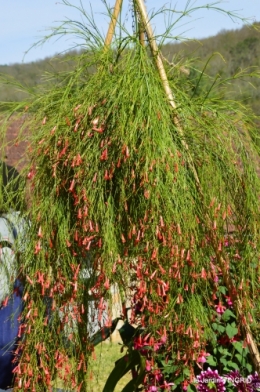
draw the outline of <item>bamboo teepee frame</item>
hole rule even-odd
[[[166,95],[173,110],[173,121],[180,136],[183,146],[188,153],[189,147],[186,141],[185,141],[183,129],[176,109],[177,107],[167,76],[164,66],[161,54],[157,45],[152,28],[150,24],[146,8],[143,0],[133,0],[135,10],[137,10],[141,23],[141,30],[139,38],[142,45],[144,41],[143,30],[145,31],[162,83]],[[236,291],[228,271],[228,264],[227,254],[224,258],[218,249],[218,245],[213,237],[211,239],[217,259],[218,264],[222,274],[224,282],[233,301],[236,314],[239,319],[242,320],[242,326],[245,338],[246,338],[252,360],[257,371],[260,371],[260,354],[250,327],[245,318],[240,298],[236,295]],[[123,0],[116,0],[114,10],[106,38],[105,43],[105,50],[107,50],[111,44],[119,14],[122,7]],[[194,165],[190,154],[188,154],[189,158],[188,164],[194,178],[197,190],[200,196],[202,201],[205,200],[197,171]],[[210,218],[207,212],[205,210],[205,223],[206,227],[210,227]]]

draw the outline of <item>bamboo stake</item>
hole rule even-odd
[[[133,4],[135,16],[137,21],[137,25],[139,40],[140,44],[144,47],[145,47],[145,30],[142,21],[140,19],[138,8],[135,1],[133,1]]]
[[[174,110],[174,122],[181,138],[182,144],[187,151],[189,151],[189,147],[184,138],[184,134],[176,109],[176,104],[168,80],[161,56],[154,36],[152,28],[149,22],[147,11],[143,0],[135,0],[139,10],[141,20],[148,37],[149,42],[162,82],[166,94],[170,104]],[[213,238],[211,238],[212,243],[222,274],[224,282],[233,300],[236,313],[242,322],[242,325],[250,351],[251,357],[257,371],[260,371],[260,356],[258,348],[252,334],[251,329],[247,322],[243,313],[243,309],[241,301],[237,294],[227,268],[227,262],[223,257],[218,250],[218,247]],[[194,165],[190,154],[188,152],[189,159],[188,163],[194,177],[198,191],[203,201],[204,197],[197,171]],[[211,228],[211,223],[210,218],[206,212],[205,214],[207,227]]]
[[[116,0],[115,6],[114,8],[113,15],[112,15],[109,27],[105,41],[105,50],[107,50],[111,44],[115,30],[116,25],[120,11],[122,6],[123,0]]]
[[[139,40],[142,46],[145,47],[145,32],[142,27],[140,23],[138,24],[139,26]]]
[[[154,37],[153,31],[149,22],[149,21],[145,5],[143,1],[144,0],[135,0],[135,1],[138,6],[139,11],[141,20],[142,20],[143,26],[147,34],[150,46],[155,59],[158,70],[164,87],[166,93],[170,103],[174,110],[175,108],[176,110],[176,105],[174,99],[171,89],[169,85],[167,76],[165,71],[160,52],[159,51],[157,44]]]

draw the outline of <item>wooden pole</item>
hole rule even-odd
[[[153,31],[149,22],[149,21],[145,5],[143,1],[144,0],[135,0],[139,10],[140,17],[142,21],[143,27],[146,31],[151,49],[156,62],[157,67],[164,87],[167,96],[169,100],[169,102],[174,109],[176,109],[176,106],[172,92],[169,85],[167,76],[164,67],[162,59],[154,36]]]
[[[139,33],[139,40],[142,46],[145,47],[145,31],[142,26],[142,25],[139,21],[138,25]]]
[[[144,26],[143,27],[143,22],[141,21],[141,17],[139,15],[139,10],[135,1],[133,1],[133,3],[134,11],[137,23],[137,27],[138,31],[139,41],[142,46],[145,47],[145,36],[146,32]]]
[[[228,271],[228,260],[225,260],[218,250],[218,246],[215,242],[213,237],[211,240],[222,274],[224,282],[234,303],[234,307],[238,318],[242,322],[242,326],[249,348],[252,360],[257,371],[260,371],[260,356],[258,348],[252,334],[251,329],[245,318],[241,301],[237,294],[231,278]],[[174,110],[174,122],[181,138],[181,142],[186,150],[188,152],[189,148],[185,140],[183,131],[176,109],[176,105],[174,97],[169,84],[167,76],[159,50],[151,27],[145,5],[143,0],[135,0],[139,10],[140,17],[147,35],[149,42],[162,82],[166,94],[170,104]],[[192,159],[188,153],[189,158],[189,166],[193,174],[196,184],[197,189],[203,201],[204,197],[197,171],[193,163]],[[211,223],[210,218],[206,212],[205,217],[207,226],[210,227]]]
[[[115,30],[116,25],[120,11],[122,6],[123,0],[116,0],[115,6],[114,8],[113,15],[112,15],[109,27],[105,41],[105,50],[106,50],[110,47],[113,37]]]

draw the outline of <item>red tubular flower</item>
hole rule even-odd
[[[69,190],[67,191],[72,192],[75,186],[75,179],[73,179],[70,184]]]
[[[40,252],[41,248],[41,241],[39,240],[35,246],[35,249],[34,254],[38,254]]]
[[[108,151],[106,147],[102,153],[100,157],[100,160],[103,161],[108,159]]]
[[[105,169],[104,179],[108,181],[109,179],[110,181],[110,176],[107,169],[106,171]]]
[[[42,231],[42,229],[40,225],[38,232],[38,237],[43,238]]]
[[[110,286],[109,280],[107,277],[104,283],[104,286],[106,290],[109,290]]]

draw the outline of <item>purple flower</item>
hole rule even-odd
[[[196,377],[197,381],[197,390],[200,392],[224,392],[225,390],[225,386],[224,386],[226,381],[223,377],[219,376],[218,371],[216,370],[211,370],[209,367],[206,371],[202,371],[200,375]]]
[[[257,372],[254,373],[254,374],[247,377],[248,383],[251,387],[253,392],[256,392],[260,390],[260,380],[259,376]]]
[[[243,378],[239,371],[237,370],[233,371],[231,371],[228,375],[227,373],[226,379],[234,385],[232,386],[235,386],[237,390],[237,392],[252,392],[251,386],[247,383],[247,379]]]
[[[256,372],[252,375],[248,376],[247,378],[243,377],[242,376],[239,372],[239,371],[236,370],[229,373],[226,378],[230,382],[236,387],[237,391],[238,392],[255,392],[259,391],[260,385],[260,380],[259,376]]]

